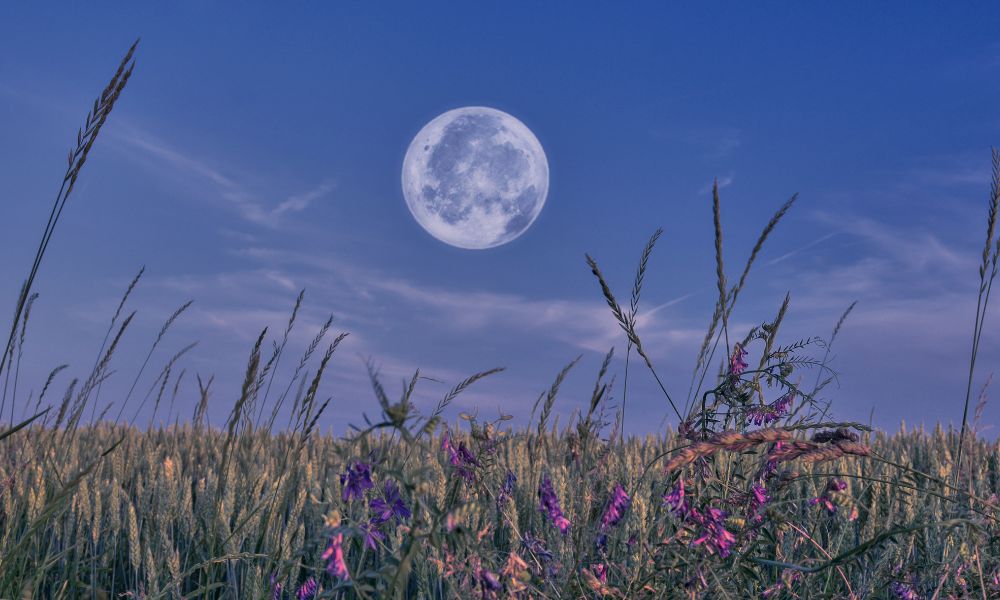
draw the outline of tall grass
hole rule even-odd
[[[539,396],[527,427],[513,427],[507,414],[487,423],[467,414],[448,424],[444,412],[459,394],[501,369],[479,372],[456,384],[427,415],[418,411],[411,398],[422,376],[415,372],[396,401],[389,397],[372,363],[368,375],[380,410],[346,435],[321,434],[317,428],[330,401],[319,392],[346,332],[331,337],[332,317],[318,329],[285,385],[275,379],[304,299],[298,295],[284,331],[274,340],[262,329],[247,358],[244,378],[225,423],[211,428],[205,418],[214,379],[195,376],[199,394],[189,422],[145,428],[106,418],[115,400],[96,413],[100,392],[121,339],[136,314],[124,308],[143,271],[127,287],[87,378],[72,381],[56,404],[47,392],[64,365],[53,370],[33,406],[17,383],[20,354],[42,256],[92,145],[132,72],[134,45],[86,119],[33,263],[20,294],[0,371],[5,383],[0,415],[11,415],[0,439],[0,598],[605,598],[1000,598],[1000,447],[961,430],[877,432],[859,423],[833,421],[818,394],[830,379],[829,348],[852,308],[841,316],[830,339],[785,340],[780,328],[792,302],[788,294],[772,319],[746,332],[730,331],[731,315],[761,246],[796,200],[785,202],[766,225],[734,286],[725,273],[721,201],[717,186],[712,192],[718,297],[683,409],[675,403],[640,338],[639,299],[651,256],[662,231],[657,229],[643,248],[627,308],[620,304],[594,258],[585,258],[626,340],[622,405],[614,401],[614,349],[605,354],[590,398],[560,427],[553,408],[561,386],[579,359],[571,361]],[[643,360],[678,421],[658,434],[625,437],[623,423],[632,348]],[[993,247],[1000,169],[994,153],[994,184],[965,414],[998,250]],[[168,360],[135,410],[151,401],[156,413],[187,347]],[[116,414],[123,415],[161,337],[190,304],[184,304],[167,320]],[[715,372],[715,354],[721,343],[726,355]],[[796,382],[816,371],[811,390]],[[183,371],[174,378],[172,402],[179,392]],[[280,414],[290,415],[285,428],[276,426]],[[13,410],[19,406],[26,418],[16,423]]]

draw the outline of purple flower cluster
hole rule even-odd
[[[729,513],[714,507],[710,507],[703,513],[695,509],[690,510],[689,520],[701,526],[702,530],[701,535],[693,541],[691,545],[704,545],[710,552],[716,552],[723,558],[727,557],[736,541],[736,537],[723,526]]]
[[[350,579],[346,563],[344,559],[343,545],[343,534],[339,533],[331,537],[327,547],[321,556],[323,560],[327,561],[326,570],[330,575],[346,581]]]
[[[378,546],[378,542],[385,540],[385,536],[378,528],[380,524],[377,517],[373,517],[366,523],[361,526],[361,528],[364,534],[364,545],[373,550],[377,550]]]
[[[540,503],[540,510],[547,515],[554,525],[559,529],[561,533],[565,534],[571,525],[570,521],[565,517],[561,509],[558,498],[553,488],[551,480],[546,476],[541,483],[538,492]]]
[[[447,432],[442,436],[441,448],[448,453],[450,463],[455,467],[456,472],[465,479],[468,483],[472,483],[475,478],[475,473],[474,468],[481,466],[473,453],[468,449],[464,442],[460,442],[456,449]]]
[[[512,471],[508,470],[503,484],[496,498],[497,508],[502,510],[507,501],[509,500],[514,490],[517,479]]]
[[[899,600],[920,600],[920,597],[916,590],[910,585],[906,583],[894,582],[889,586],[892,592]]]
[[[476,573],[476,578],[479,582],[485,595],[486,592],[498,591],[502,589],[502,585],[497,575],[483,567],[480,567]]]
[[[822,494],[809,500],[810,506],[820,505],[825,508],[828,514],[832,515],[837,512],[838,507],[833,498],[832,494],[841,492],[847,488],[847,482],[836,478],[831,478],[828,483]]]
[[[315,597],[318,590],[318,583],[314,577],[309,577],[299,588],[296,592],[296,598],[299,600],[311,600]]]
[[[281,600],[283,593],[283,587],[282,583],[278,582],[276,574],[272,574],[270,578],[271,590],[272,588],[271,600]]]
[[[663,497],[663,504],[671,510],[677,518],[699,529],[699,535],[692,541],[692,545],[704,545],[710,553],[717,553],[724,558],[729,555],[736,539],[732,533],[725,529],[725,521],[729,514],[724,511],[713,506],[703,510],[693,507],[686,498],[683,479],[679,479],[674,488]]]
[[[791,405],[794,396],[794,392],[788,392],[772,403],[765,405],[756,405],[746,410],[745,414],[747,421],[759,426],[763,425],[766,426],[786,415]]]
[[[686,519],[689,509],[689,505],[686,499],[685,492],[685,487],[683,478],[679,478],[677,482],[672,490],[663,496],[663,505],[668,507],[678,519]]]
[[[391,480],[387,480],[384,485],[384,498],[374,498],[370,500],[369,505],[371,510],[375,515],[373,521],[377,520],[378,524],[386,522],[393,518],[400,522],[411,517],[411,513],[402,498],[398,488]]]
[[[356,461],[353,466],[348,468],[348,470],[340,475],[340,480],[343,488],[342,493],[342,497],[345,502],[349,502],[355,499],[363,498],[365,490],[373,488],[374,485],[371,479],[371,464]]]
[[[411,517],[411,512],[406,505],[401,496],[398,487],[391,480],[387,480],[384,485],[384,498],[372,498],[369,502],[369,507],[374,515],[361,528],[364,534],[364,545],[373,550],[377,550],[378,542],[385,541],[385,536],[378,527],[394,518],[399,523]]]
[[[747,353],[739,343],[735,343],[734,346],[733,353],[730,360],[730,367],[729,371],[731,376],[737,377],[743,373],[748,366],[746,360]]]
[[[630,506],[631,500],[624,489],[620,484],[616,483],[615,488],[602,517],[601,522],[601,528],[605,530],[612,528],[619,523]]]
[[[770,497],[765,487],[761,483],[756,483],[751,488],[749,495],[748,508],[747,513],[749,521],[754,524],[760,524],[763,520],[762,508],[770,501]]]

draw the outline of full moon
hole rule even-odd
[[[463,107],[443,113],[424,126],[410,143],[403,162],[402,187],[407,206],[418,223],[435,238],[450,245],[467,249],[487,249],[510,242],[525,232],[538,216],[546,200],[549,178],[547,159],[538,139],[522,122],[507,113],[489,107]]]

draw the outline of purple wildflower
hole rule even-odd
[[[506,502],[512,495],[517,478],[512,471],[508,470],[506,476],[505,480],[497,496],[496,501],[498,509],[502,509]]]
[[[540,500],[540,510],[548,516],[555,526],[559,529],[561,533],[565,534],[571,525],[570,521],[565,517],[560,507],[559,500],[553,488],[551,480],[545,476],[539,488],[538,493]]]
[[[730,375],[737,377],[743,373],[748,366],[748,364],[745,359],[747,355],[747,353],[739,343],[735,343],[733,353],[730,362]]]
[[[625,512],[630,506],[631,500],[621,485],[617,483],[601,520],[601,528],[606,529],[614,527],[623,517]]]
[[[727,557],[736,541],[736,537],[723,526],[728,514],[720,509],[711,507],[704,514],[696,510],[691,511],[691,520],[702,526],[701,535],[693,541],[691,545],[699,545],[703,544],[712,552],[716,552],[723,558]]]
[[[712,507],[703,512],[691,506],[685,497],[684,482],[681,477],[672,490],[663,496],[663,504],[669,508],[675,517],[692,525],[697,525],[701,529],[698,536],[691,545],[704,545],[711,553],[717,553],[724,558],[729,555],[731,548],[736,542],[735,536],[725,528],[724,523],[728,514],[720,509]],[[755,498],[757,490],[753,490]]]
[[[272,574],[270,578],[270,584],[272,589],[271,600],[281,600],[283,593],[283,585],[277,581],[277,574]]]
[[[318,584],[314,577],[309,577],[299,588],[296,593],[296,598],[299,600],[312,600],[315,596],[318,590]]]
[[[787,413],[791,405],[794,395],[792,391],[782,396],[771,404],[754,406],[746,410],[745,414],[746,420],[758,426],[762,425],[766,426],[773,422],[778,420]]]
[[[447,432],[442,435],[441,444],[441,449],[448,453],[450,462],[454,466],[458,466],[461,462],[458,456],[458,453],[453,445]]]
[[[371,464],[356,461],[353,467],[349,467],[348,470],[340,475],[340,480],[343,487],[342,497],[345,502],[349,502],[356,498],[361,499],[364,495],[364,491],[374,487],[371,477]]]
[[[379,523],[383,523],[395,517],[398,523],[411,517],[411,512],[405,504],[400,494],[397,486],[391,481],[387,480],[384,486],[384,498],[374,498],[370,500],[369,505],[370,509],[375,513]]]
[[[920,600],[920,596],[912,586],[906,583],[897,582],[893,582],[890,586],[892,593],[901,600]]]
[[[484,591],[499,591],[502,587],[500,580],[494,573],[484,568],[480,568],[478,572],[478,577]]]
[[[364,533],[364,544],[372,550],[377,550],[378,546],[378,542],[385,540],[385,536],[378,528],[380,522],[377,517],[373,517],[368,523],[364,524],[361,528]]]
[[[748,496],[749,498],[747,514],[750,521],[755,524],[760,524],[763,520],[763,515],[760,510],[770,501],[770,497],[765,487],[761,483],[757,483],[752,486]]]
[[[675,516],[682,519],[687,517],[690,507],[685,497],[684,486],[684,479],[680,478],[674,488],[663,496],[663,504],[669,507]]]
[[[455,467],[458,474],[470,483],[475,479],[475,473],[473,467],[479,467],[480,465],[474,454],[468,449],[464,442],[460,442],[456,449],[447,432],[442,437],[441,448],[448,453],[450,463]]]
[[[343,534],[339,532],[336,536],[332,536],[327,547],[321,556],[323,560],[327,561],[326,570],[332,576],[345,580],[350,579],[344,556],[343,547]]]
[[[837,504],[833,500],[832,494],[844,491],[847,487],[846,481],[835,478],[831,478],[828,482],[826,487],[821,495],[813,498],[809,500],[809,505],[812,506],[820,505],[825,508],[828,514],[832,515],[836,513],[838,508]]]
[[[832,515],[836,513],[838,508],[831,498],[825,495],[820,495],[822,496],[815,497],[809,500],[809,506],[815,506],[818,504],[825,508],[828,514]]]

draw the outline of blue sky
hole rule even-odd
[[[840,386],[827,388],[836,416],[894,428],[900,423],[960,422],[989,180],[989,147],[1000,143],[1000,9],[987,3],[817,6],[760,5],[751,10],[719,5],[665,7],[659,3],[605,4],[477,3],[320,4],[228,6],[181,2],[168,7],[6,5],[0,12],[0,175],[4,190],[0,290],[13,303],[34,251],[73,133],[129,43],[141,35],[137,70],[82,176],[43,266],[22,372],[22,386],[39,388],[50,367],[70,363],[58,386],[87,373],[123,289],[142,264],[148,269],[131,303],[138,313],[100,402],[114,401],[128,388],[163,320],[186,300],[196,301],[163,341],[138,389],[145,389],[170,355],[194,340],[200,343],[181,364],[188,370],[174,411],[186,419],[194,405],[194,372],[218,378],[210,414],[217,423],[228,411],[260,327],[282,328],[299,289],[306,288],[306,305],[291,347],[300,352],[329,313],[349,336],[321,393],[334,397],[324,423],[337,430],[375,407],[360,357],[372,356],[393,391],[415,368],[445,383],[421,382],[418,404],[425,409],[465,375],[496,366],[508,368],[462,396],[455,409],[511,413],[524,422],[535,399],[565,363],[582,354],[555,406],[564,419],[584,405],[604,352],[625,347],[582,257],[590,252],[624,297],[644,241],[658,225],[665,229],[647,277],[640,333],[674,394],[682,397],[715,300],[710,185],[716,177],[722,190],[726,261],[733,279],[770,214],[796,191],[801,198],[764,250],[731,325],[739,331],[772,318],[787,290],[792,294],[785,339],[828,334],[843,309],[858,301],[833,350]],[[485,251],[459,250],[432,239],[414,222],[401,196],[399,172],[408,142],[427,121],[450,108],[487,105],[509,112],[530,127],[546,149],[551,175],[548,203],[529,232],[508,245]],[[627,428],[636,433],[656,430],[667,410],[647,371],[632,369]],[[976,388],[1000,365],[1000,315],[990,311]],[[985,423],[997,423],[1000,404],[987,405]]]

